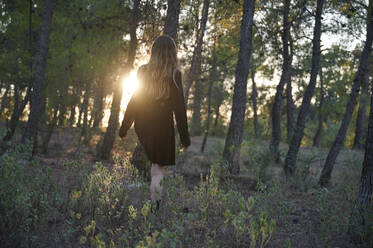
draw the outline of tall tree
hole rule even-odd
[[[292,79],[291,81],[292,75],[292,64],[294,51],[294,47],[292,39],[290,33],[289,34],[289,38],[290,58],[290,72],[288,77],[288,81],[286,83],[286,97],[287,101],[286,105],[287,115],[287,142],[290,143],[291,139],[294,129],[294,111],[295,107],[293,99],[292,90]]]
[[[373,0],[370,0],[367,13],[366,38],[363,50],[361,54],[359,67],[354,79],[350,95],[346,106],[346,110],[340,127],[338,133],[332,146],[330,149],[320,176],[319,183],[322,186],[327,186],[329,183],[334,165],[339,152],[343,144],[347,130],[349,124],[351,119],[354,108],[356,104],[356,98],[359,92],[361,83],[365,76],[365,75],[369,73],[369,58],[371,54],[373,38],[373,18],[372,14],[373,4]]]
[[[283,21],[282,44],[283,49],[282,52],[283,61],[282,68],[282,72],[279,84],[277,85],[275,98],[272,109],[272,137],[270,143],[270,149],[275,156],[275,160],[279,161],[279,146],[281,138],[281,110],[283,91],[285,84],[290,80],[290,76],[291,60],[289,50],[289,45],[290,25],[289,18],[290,0],[284,0],[283,13]]]
[[[323,6],[324,0],[317,0],[317,6],[316,8],[315,23],[313,36],[312,61],[310,79],[309,83],[305,91],[300,110],[298,116],[296,125],[291,141],[288,152],[286,158],[284,168],[286,174],[290,174],[294,173],[296,165],[297,156],[302,138],[303,138],[305,124],[308,113],[309,112],[310,102],[314,92],[317,77],[319,69],[320,58],[321,50],[320,52],[321,25]]]
[[[38,53],[36,57],[35,64],[35,71],[33,83],[33,89],[31,99],[29,118],[27,124],[25,131],[22,138],[23,144],[27,140],[34,140],[34,148],[35,150],[36,139],[37,141],[38,128],[41,116],[43,116],[45,109],[44,81],[45,75],[46,62],[48,53],[53,12],[54,8],[54,0],[45,0],[44,9],[43,21],[40,34],[39,47]]]
[[[94,119],[93,123],[93,127],[100,127],[102,121],[104,108],[104,91],[103,87],[104,85],[103,80],[104,79],[100,78],[98,80],[98,88],[95,96],[94,107],[95,107],[93,119]]]
[[[201,109],[202,95],[203,95],[202,91],[203,89],[202,80],[200,80],[201,70],[201,56],[203,41],[204,34],[205,32],[208,15],[209,10],[210,0],[204,0],[203,8],[202,13],[201,26],[198,32],[197,41],[197,46],[202,45],[198,49],[196,55],[196,70],[192,72],[192,68],[191,68],[187,78],[186,87],[188,91],[186,94],[185,102],[189,101],[187,99],[189,92],[189,88],[194,80],[194,91],[192,108],[193,110],[190,132],[192,136],[198,136],[202,134],[201,119]]]
[[[10,88],[11,84],[9,83],[6,88],[4,93],[2,97],[0,110],[0,114],[2,114],[3,110],[4,111],[6,103],[8,98],[8,94],[11,87]]]
[[[168,0],[167,11],[166,19],[164,29],[164,34],[168,35],[173,38],[176,43],[177,35],[177,31],[179,24],[180,4],[180,0]]]
[[[365,214],[367,207],[371,204],[373,189],[373,80],[370,88],[372,89],[371,95],[370,112],[369,116],[368,133],[365,145],[365,153],[361,175],[360,184],[360,189],[359,191],[353,207],[349,222],[348,230],[348,234],[351,240],[355,243],[361,243],[364,239],[363,232],[364,234],[364,225],[367,223],[365,219]],[[371,1],[369,1],[371,5]]]
[[[353,149],[363,149],[364,139],[366,128],[365,130],[366,114],[366,108],[368,104],[369,94],[369,73],[367,73],[364,78],[362,82],[361,88],[361,92],[359,102],[359,107],[356,119],[355,134],[353,146]]]
[[[204,0],[203,8],[202,13],[202,17],[200,27],[197,31],[196,40],[196,45],[194,49],[190,68],[187,77],[185,84],[186,85],[184,93],[186,103],[188,102],[189,94],[190,89],[193,83],[200,72],[200,63],[201,55],[202,51],[203,39],[205,32],[208,16],[208,15],[210,0]]]
[[[318,109],[318,125],[317,130],[314,137],[313,142],[313,147],[319,147],[320,139],[321,137],[324,120],[323,108],[324,100],[324,85],[322,69],[320,66],[319,76],[320,82],[320,97]]]
[[[252,32],[255,4],[255,0],[244,0],[243,7],[243,12],[240,35],[240,47],[238,55],[238,59],[236,67],[235,76],[234,93],[233,95],[232,112],[228,132],[226,137],[223,155],[224,160],[228,165],[229,171],[233,174],[238,174],[240,170],[239,164],[240,148],[243,137],[243,128],[246,106],[246,100],[247,82],[250,65],[250,59],[252,51]]]
[[[119,119],[120,105],[122,97],[122,83],[117,79],[117,85],[114,90],[113,98],[107,131],[105,133],[102,144],[97,147],[97,157],[103,159],[107,159],[110,157],[112,148],[114,144],[116,132],[118,128],[119,123]],[[128,76],[133,67],[133,64],[135,59],[138,40],[137,42],[136,32],[138,24],[139,18],[139,8],[140,0],[134,0],[134,3],[130,20],[130,32],[129,30],[130,38],[130,42],[128,50],[128,57],[125,66],[124,71],[124,75]]]
[[[217,60],[216,56],[216,39],[214,42],[212,54],[211,69],[208,85],[207,102],[207,113],[206,126],[204,135],[201,147],[201,153],[203,153],[206,145],[209,132],[210,128],[211,116],[211,106],[212,90],[214,81],[217,80],[216,73],[217,75],[216,60]]]
[[[256,83],[255,80],[255,70],[253,67],[251,71],[252,86],[252,90],[251,99],[253,104],[253,108],[254,126],[254,132],[255,138],[258,138],[259,134],[259,133],[258,114],[256,113],[258,112],[257,99],[258,96]]]

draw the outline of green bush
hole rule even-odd
[[[38,163],[38,160],[29,161],[31,153],[31,143],[27,143],[29,144],[18,146],[14,150],[9,150],[0,157],[0,241],[3,247],[13,247],[17,246],[22,247],[32,244],[39,238],[35,235],[35,231],[41,229],[49,218],[49,214],[54,211],[56,203],[56,192],[55,187],[49,175],[49,171],[35,168]]]

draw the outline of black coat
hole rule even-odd
[[[175,114],[176,122],[182,145],[186,147],[190,145],[190,141],[184,99],[182,84],[182,77],[181,73],[178,69],[175,73],[175,82],[171,79],[169,80],[170,84],[170,97],[166,99],[155,100],[145,97],[140,90],[132,96],[127,107],[119,133],[121,137],[125,137],[128,130],[134,121],[135,130],[149,160],[153,163],[161,165],[175,165],[175,143],[174,120],[173,114]],[[138,72],[138,76],[142,73],[144,67],[141,67]],[[144,87],[146,87],[146,82],[142,82]]]

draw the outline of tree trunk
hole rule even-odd
[[[339,152],[343,144],[347,130],[354,108],[356,104],[356,98],[359,92],[360,86],[362,81],[367,73],[369,73],[369,58],[371,54],[372,45],[373,37],[373,22],[372,18],[373,0],[369,0],[369,7],[367,19],[367,35],[363,50],[361,54],[360,62],[358,70],[355,76],[350,95],[346,107],[346,111],[337,135],[335,140],[329,152],[326,160],[318,183],[322,186],[327,186],[329,183],[334,165]]]
[[[191,136],[199,136],[202,134],[201,117],[201,110],[202,94],[203,86],[202,88],[202,83],[199,79],[199,75],[197,75],[197,78],[194,85],[194,94],[192,107],[193,111],[190,132]]]
[[[96,98],[94,103],[95,105],[95,112],[94,116],[93,127],[96,128],[101,126],[101,122],[103,117],[103,111],[104,99],[103,84],[101,78],[99,83],[98,86]]]
[[[287,114],[287,142],[290,144],[294,129],[294,111],[295,107],[292,94],[292,79],[291,81],[292,75],[292,65],[294,50],[293,46],[293,42],[290,34],[289,33],[289,37],[290,57],[290,74],[286,83],[286,96],[287,102],[286,106]]]
[[[189,96],[189,92],[191,87],[193,83],[196,79],[197,75],[199,75],[200,71],[201,61],[200,63],[203,42],[204,32],[205,34],[206,25],[208,17],[209,6],[210,0],[204,0],[203,8],[202,13],[201,26],[197,33],[196,45],[194,50],[190,68],[187,77],[186,81],[185,94],[184,93],[185,97],[186,107],[187,105]],[[196,81],[196,83],[200,83],[198,82]]]
[[[7,99],[7,97],[10,87],[10,82],[7,86],[5,91],[2,97],[1,105],[0,110],[0,115],[2,114],[5,108],[6,103]]]
[[[240,47],[238,55],[238,61],[236,66],[234,91],[233,98],[231,118],[223,152],[223,159],[228,165],[229,171],[233,174],[239,174],[240,169],[239,164],[240,151],[243,135],[243,129],[246,106],[246,100],[247,82],[250,65],[250,59],[252,51],[252,32],[253,20],[255,4],[255,0],[244,0],[243,7],[243,12],[240,36]]]
[[[75,104],[71,106],[70,109],[69,125],[72,126],[75,124],[75,117],[76,109],[75,111],[76,106]]]
[[[321,26],[322,15],[323,5],[324,0],[317,0],[317,4],[315,20],[314,32],[313,36],[312,61],[310,81],[305,91],[300,110],[298,116],[296,125],[289,148],[286,158],[285,163],[284,169],[286,174],[293,174],[295,170],[296,164],[297,156],[299,149],[304,130],[307,115],[308,115],[310,104],[311,99],[313,95],[316,83],[317,75],[319,70],[320,56],[321,51],[320,50]]]
[[[323,78],[322,69],[321,67],[319,71],[320,87],[320,99],[318,113],[318,127],[315,135],[313,141],[313,147],[319,147],[320,137],[321,137],[324,120],[323,111],[324,93],[324,89]]]
[[[39,124],[41,116],[43,116],[45,111],[45,106],[44,83],[46,63],[48,53],[50,33],[51,28],[54,5],[54,0],[45,0],[45,8],[41,30],[38,53],[35,62],[35,71],[33,83],[33,89],[31,99],[29,118],[27,124],[25,131],[22,138],[22,143],[24,143],[28,140],[33,140],[34,144],[34,150],[35,152]]]
[[[210,79],[209,85],[208,88],[208,93],[207,97],[208,103],[207,115],[206,124],[206,128],[203,140],[201,147],[201,153],[205,152],[204,151],[208,136],[209,128],[210,128],[211,112],[211,98],[213,82],[213,79]]]
[[[43,149],[43,153],[47,153],[48,147],[50,140],[51,137],[58,120],[57,117],[58,110],[60,105],[54,109],[53,117],[47,128],[47,132],[43,140],[43,144],[42,145]]]
[[[56,125],[60,126],[64,126],[65,124],[66,107],[63,103],[60,107],[60,112],[58,116],[58,124]]]
[[[365,237],[363,237],[365,222],[366,224],[365,215],[365,211],[367,207],[371,205],[371,201],[373,190],[373,91],[371,97],[370,109],[368,129],[368,133],[365,146],[365,153],[362,170],[360,184],[360,189],[354,204],[350,218],[349,223],[348,230],[348,234],[352,242],[357,243],[362,243]],[[369,1],[370,11],[372,11],[371,4],[372,0]],[[373,80],[372,82],[372,90],[373,88]]]
[[[82,104],[81,99],[79,99],[79,102],[78,107],[79,113],[77,123],[77,127],[81,127],[81,123],[83,115],[83,102]],[[83,97],[83,101],[84,103],[84,99]]]
[[[255,80],[255,73],[254,68],[251,72],[252,86],[252,92],[251,97],[253,105],[254,117],[254,130],[255,138],[258,138],[259,136],[259,128],[257,110],[257,88]]]
[[[90,83],[88,83],[86,89],[82,106],[82,111],[84,116],[83,119],[83,126],[81,132],[80,140],[86,137],[88,124],[88,107],[90,95]]]
[[[56,125],[60,126],[64,126],[65,124],[66,106],[65,104],[60,104],[58,108],[59,108],[59,112],[58,117],[56,124]],[[66,97],[68,94],[67,87],[63,87],[59,96],[60,100],[60,103],[64,103],[65,100],[66,102]]]
[[[164,34],[168,35],[174,39],[176,43],[177,35],[177,31],[179,23],[180,5],[180,0],[168,0],[168,5],[166,19],[164,29]]]
[[[369,73],[367,73],[364,78],[362,82],[361,88],[361,92],[359,102],[359,107],[356,119],[355,134],[353,146],[353,149],[363,149],[364,140],[365,132],[366,112],[366,108],[368,104],[369,92]]]
[[[282,53],[283,59],[282,69],[282,73],[279,84],[277,85],[275,98],[272,109],[272,137],[270,143],[270,149],[272,152],[276,161],[280,161],[279,146],[281,139],[281,107],[282,103],[283,91],[285,85],[290,79],[291,59],[289,53],[289,46],[290,24],[288,18],[289,18],[290,0],[284,0],[283,13],[283,26],[282,39],[283,49]]]
[[[119,81],[117,81],[117,86],[114,91],[112,104],[108,127],[103,139],[102,145],[97,147],[97,157],[101,159],[108,159],[111,155],[111,151],[114,144],[116,132],[119,124],[120,105],[122,97],[122,83]],[[134,0],[134,4],[131,17],[130,24],[130,42],[128,50],[128,58],[124,69],[126,77],[128,75],[133,67],[134,62],[137,48],[137,41],[136,32],[138,23],[139,15],[139,8],[140,0]]]
[[[205,152],[204,151],[208,136],[209,128],[210,128],[211,116],[211,104],[212,90],[213,84],[217,77],[216,77],[217,72],[216,63],[217,58],[216,57],[216,47],[215,42],[214,40],[213,54],[212,54],[211,73],[209,79],[208,91],[207,96],[207,110],[206,129],[204,135],[204,136],[201,147],[201,153]]]
[[[211,134],[213,136],[217,135],[216,134],[216,130],[219,118],[220,106],[221,105],[217,105],[215,108],[215,117],[213,127],[214,127]]]

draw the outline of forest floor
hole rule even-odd
[[[23,205],[10,199],[4,200],[10,209],[2,227],[1,241],[5,246],[54,247],[371,247],[373,240],[367,240],[365,245],[355,246],[349,243],[345,234],[353,202],[358,189],[363,155],[362,151],[343,150],[339,155],[333,174],[331,187],[321,189],[316,183],[329,149],[323,148],[301,148],[295,177],[286,181],[283,172],[282,165],[273,162],[267,148],[269,143],[264,140],[245,140],[241,152],[241,171],[239,176],[230,176],[220,160],[225,139],[209,136],[205,152],[200,152],[202,137],[193,137],[191,146],[186,152],[177,150],[177,165],[167,168],[166,174],[164,198],[159,211],[155,213],[149,212],[150,206],[148,189],[149,184],[140,180],[128,162],[136,143],[135,133],[131,131],[126,139],[116,141],[113,153],[114,161],[95,161],[95,148],[100,137],[98,133],[92,133],[90,141],[85,144],[78,142],[79,130],[68,128],[58,128],[52,137],[47,154],[40,154],[33,162],[21,161],[29,172],[20,181],[4,182],[0,184],[2,188],[8,187],[9,194],[17,197],[18,188],[27,187],[34,192],[28,199],[33,199],[28,209]],[[7,160],[10,168],[21,162],[19,153],[9,153],[9,157],[17,157],[13,165]],[[287,145],[281,144],[282,159],[287,149]],[[8,211],[4,202],[0,207]]]

